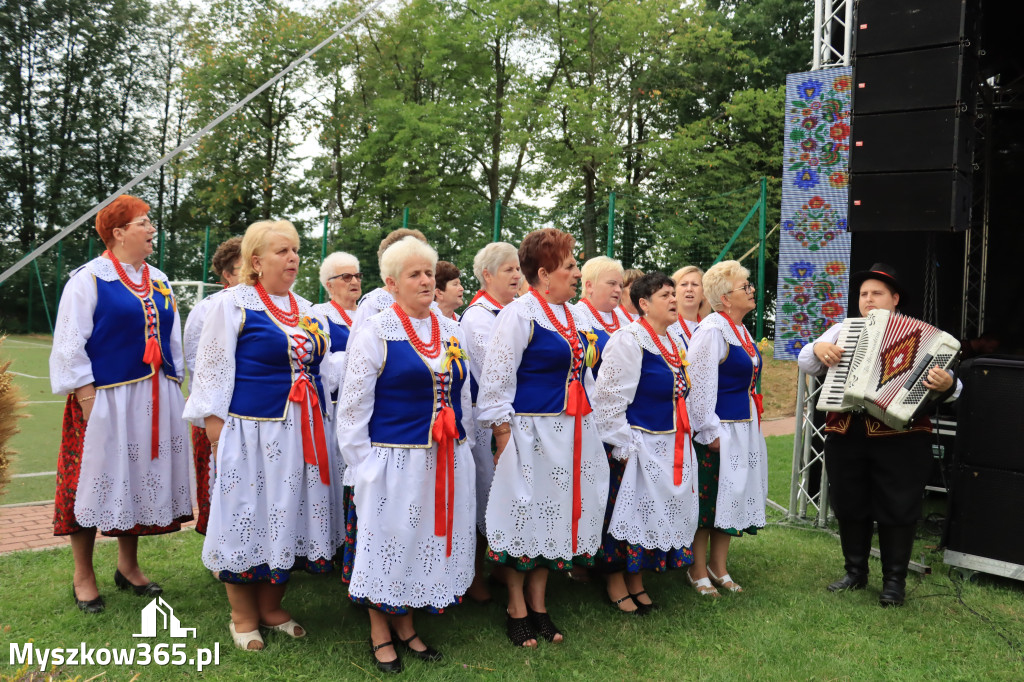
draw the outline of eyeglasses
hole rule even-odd
[[[330,277],[326,280],[329,281],[336,279],[341,278],[343,282],[348,283],[354,278],[361,283],[362,279],[362,275],[361,271],[356,273],[344,273]]]
[[[742,290],[746,293],[750,293],[752,291],[756,289],[756,287],[748,282],[743,285],[732,290],[728,293],[731,293],[738,290]]]
[[[153,225],[148,217],[143,217],[143,218],[126,223],[125,228],[133,225],[137,225],[145,227],[152,227]]]

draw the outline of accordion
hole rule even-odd
[[[832,412],[865,411],[894,429],[904,430],[928,405],[937,394],[922,384],[930,368],[936,366],[947,369],[953,366],[960,349],[960,342],[949,334],[919,320],[885,310],[872,310],[865,318],[849,318],[844,325],[836,344],[844,350],[841,362],[828,369],[817,404],[819,410]]]

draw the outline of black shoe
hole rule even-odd
[[[530,623],[536,632],[541,635],[544,639],[551,643],[557,643],[555,639],[556,635],[563,635],[564,642],[564,636],[551,619],[549,613],[545,612],[535,612],[527,605],[528,616]]]
[[[443,658],[443,654],[423,642],[425,649],[421,651],[412,648],[409,644],[419,636],[415,633],[410,637],[406,639],[400,638],[395,631],[391,631],[392,639],[396,639],[402,644],[406,651],[415,657],[427,662],[440,662]]]
[[[916,523],[901,525],[879,525],[879,540],[883,578],[883,587],[879,597],[879,604],[883,607],[898,607],[903,605],[905,600],[905,583],[916,530]]]
[[[395,649],[396,657],[394,660],[385,662],[378,660],[375,654],[379,650],[388,647],[395,648],[391,640],[378,645],[374,645],[371,638],[370,642],[371,652],[371,657],[377,669],[382,672],[387,673],[400,673],[403,669],[402,662]]]
[[[149,596],[153,597],[161,595],[163,591],[162,587],[158,584],[154,582],[150,582],[146,585],[140,586],[135,585],[128,580],[117,568],[114,575],[115,585],[121,590],[132,589],[137,596]]]
[[[525,642],[536,638],[535,633],[531,625],[530,618],[528,617],[515,618],[507,614],[506,629],[506,633],[511,643],[518,648],[524,648]]]
[[[644,615],[659,608],[659,606],[652,601],[651,603],[644,603],[639,600],[640,595],[647,595],[650,600],[650,596],[645,590],[637,593],[629,595],[641,610],[645,611]]]
[[[87,601],[79,600],[73,583],[72,589],[73,597],[78,609],[86,613],[98,614],[104,611],[105,607],[105,603],[102,596],[98,596],[94,599]]]
[[[611,605],[620,613],[627,615],[641,616],[649,614],[649,609],[646,609],[634,599],[632,595],[627,594],[627,595],[617,600],[611,600]],[[630,601],[637,607],[633,610],[628,610],[624,609],[619,605],[626,601]]]
[[[829,584],[826,589],[830,592],[836,592],[850,590],[861,590],[866,588],[868,582],[867,575],[858,575],[847,573],[840,579]]]

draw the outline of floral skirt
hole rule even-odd
[[[488,547],[486,551],[487,559],[496,564],[507,566],[515,570],[522,572],[530,571],[536,568],[546,568],[553,571],[568,572],[578,566],[591,567],[595,564],[592,555],[588,553],[577,555],[569,559],[559,558],[549,559],[542,556],[534,557],[525,556],[515,557],[504,551],[495,551]]]
[[[210,512],[210,482],[212,447],[205,430],[192,424],[191,431],[191,438],[196,480],[196,495],[198,514],[195,530],[205,536]]]
[[[333,562],[326,559],[321,559],[310,561],[304,557],[296,557],[295,563],[291,569],[273,569],[267,564],[262,564],[251,568],[241,573],[237,573],[226,570],[219,571],[218,579],[227,584],[250,584],[265,583],[275,585],[282,585],[289,581],[291,572],[299,570],[314,574],[320,574],[327,573],[333,570]]]
[[[630,573],[638,573],[642,571],[663,572],[669,569],[681,568],[693,563],[692,547],[675,548],[668,552],[657,549],[649,549],[615,538],[609,534],[608,529],[614,510],[617,495],[624,473],[626,462],[611,457],[609,452],[610,483],[608,503],[606,507],[602,543],[595,557],[594,565],[597,570],[612,573],[622,571]]]
[[[62,436],[58,458],[54,512],[54,536],[69,535],[87,529],[77,523],[74,511],[85,438],[86,424],[81,406],[74,394],[70,394],[67,399],[62,425]],[[139,524],[129,529],[112,529],[101,533],[110,537],[154,535],[180,530],[182,520],[177,520],[166,526],[145,525]]]
[[[757,534],[757,527],[753,526],[740,530],[733,528],[724,529],[715,527],[716,504],[718,496],[720,457],[720,453],[712,451],[707,446],[694,440],[693,445],[695,449],[698,465],[699,529],[713,529],[737,537],[741,536],[745,533]]]

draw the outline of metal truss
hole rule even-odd
[[[963,276],[962,289],[963,299],[960,338],[976,338],[984,331],[988,249],[989,243],[989,215],[991,184],[991,171],[989,167],[993,141],[993,115],[999,93],[990,83],[982,83],[978,89],[977,114],[974,119],[975,151],[972,183],[974,187],[970,228],[965,232]]]
[[[794,436],[793,459],[790,497],[787,521],[811,520],[815,526],[825,527],[829,519],[827,476],[824,465],[824,425],[815,425],[814,415],[821,386],[821,380],[800,370],[798,378],[797,389],[796,423],[797,427]],[[811,489],[814,483],[818,484],[817,493]]]
[[[812,70],[851,65],[854,0],[815,0]]]
[[[935,233],[928,233],[926,237],[925,250],[924,290],[923,301],[923,314],[922,319],[932,325],[936,325],[938,321],[938,262],[936,240]]]

